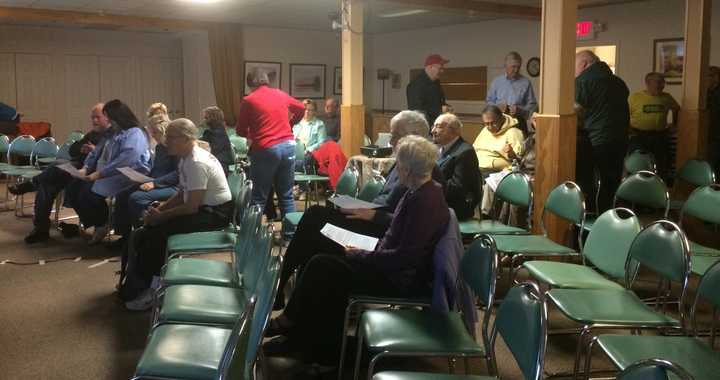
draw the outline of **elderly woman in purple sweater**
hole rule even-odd
[[[431,174],[438,157],[438,148],[425,138],[418,136],[406,136],[396,146],[396,167],[400,182],[408,188],[395,210],[390,228],[372,252],[348,247],[344,256],[316,254],[309,262],[298,280],[297,286],[283,313],[271,321],[266,336],[284,336],[266,344],[266,355],[300,352],[307,361],[336,363],[341,340],[344,311],[350,294],[377,296],[400,297],[418,295],[430,295],[432,276],[432,255],[436,244],[443,234],[449,219],[449,212],[441,185],[431,179]]]

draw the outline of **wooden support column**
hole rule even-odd
[[[341,148],[346,156],[356,155],[360,153],[365,131],[365,109],[363,97],[363,83],[364,39],[363,32],[365,3],[361,0],[341,1],[341,7],[344,2],[347,8],[343,17],[344,25],[342,33],[342,95],[341,118]]]
[[[543,0],[542,9],[540,99],[540,115],[536,120],[536,168],[534,186],[533,231],[540,234],[540,219],[545,199],[555,186],[567,180],[575,179],[576,119],[574,111],[574,63],[576,40],[575,28],[577,15],[577,0]],[[564,243],[566,239],[567,224],[553,218],[546,218],[549,237],[560,243]]]
[[[679,168],[686,160],[696,158],[705,158],[707,153],[708,127],[708,118],[705,104],[706,98],[706,83],[710,44],[711,0],[686,0],[685,25],[685,51],[681,105],[678,123],[678,135],[676,159],[676,167]]]

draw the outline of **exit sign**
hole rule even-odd
[[[576,23],[576,40],[589,40],[595,38],[595,23],[592,21],[580,21]]]

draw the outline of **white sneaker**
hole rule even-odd
[[[155,299],[155,292],[151,287],[142,291],[139,296],[132,300],[125,303],[125,307],[129,310],[134,311],[142,311],[149,310],[153,306]]]
[[[94,245],[99,243],[103,241],[106,236],[108,235],[109,229],[107,226],[96,226],[92,237],[88,242],[89,245]]]

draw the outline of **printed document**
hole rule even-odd
[[[153,182],[154,179],[144,175],[129,167],[118,168],[118,171],[132,181],[137,183],[141,183]]]
[[[362,249],[362,250],[373,251],[379,240],[380,239],[356,233],[336,226],[329,223],[326,223],[320,231],[323,235],[344,247],[352,247]]]
[[[335,197],[329,198],[328,200],[340,208],[347,209],[373,209],[378,208],[383,206],[376,204],[345,195],[340,195]]]

